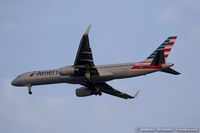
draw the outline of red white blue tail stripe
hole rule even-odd
[[[177,37],[178,36],[171,36],[173,37],[168,37],[167,40],[165,40],[152,54],[146,59],[148,60],[152,60],[157,53],[157,51],[162,50],[164,50],[164,54],[165,60],[168,56],[170,51],[171,51],[172,47],[173,46],[175,41]]]
[[[160,64],[161,65],[151,66],[151,64],[153,59],[156,55],[159,50],[163,50],[164,51],[164,55],[165,59],[168,57],[170,50],[171,52],[172,46],[173,46],[175,41],[177,37],[178,36],[170,36],[172,37],[168,37],[167,40],[166,40],[152,53],[145,61],[139,62],[130,69],[162,69],[162,65]]]

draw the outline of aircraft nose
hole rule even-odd
[[[17,82],[15,78],[11,83],[11,85],[16,86],[17,86]]]

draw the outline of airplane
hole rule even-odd
[[[149,56],[144,60],[140,62],[122,63],[118,64],[100,65],[96,66],[94,63],[93,56],[89,41],[89,36],[88,36],[91,26],[90,24],[86,31],[83,35],[79,45],[75,60],[73,65],[69,66],[65,66],[57,69],[49,70],[42,70],[23,73],[16,77],[11,83],[14,86],[24,86],[28,87],[28,92],[31,96],[32,92],[31,87],[33,86],[40,85],[62,83],[79,84],[83,86],[77,89],[76,90],[76,96],[80,97],[84,97],[92,95],[97,95],[101,96],[103,92],[104,93],[121,98],[126,99],[131,99],[137,97],[139,92],[138,90],[134,96],[118,91],[105,82],[116,79],[120,79],[134,77],[148,74],[159,71],[164,72],[176,75],[181,74],[171,68],[175,64],[167,62],[165,62],[171,50],[174,43],[178,36],[173,36],[169,37]]]

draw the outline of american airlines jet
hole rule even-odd
[[[171,68],[175,64],[166,62],[168,56],[177,37],[177,36],[168,37],[152,54],[143,61],[139,62],[124,63],[118,64],[103,65],[95,66],[93,58],[92,51],[90,47],[88,34],[90,29],[91,25],[90,25],[82,37],[75,60],[73,65],[59,68],[60,69],[46,70],[42,71],[42,70],[23,73],[18,76],[10,83],[14,86],[24,86],[28,87],[28,92],[31,96],[32,93],[31,88],[32,86],[50,84],[62,83],[79,84],[83,86],[75,90],[78,97],[83,97],[93,95],[97,95],[101,96],[103,92],[114,96],[126,99],[130,99],[134,98],[138,95],[139,91],[133,96],[127,94],[119,91],[110,86],[106,82],[111,80],[118,79],[134,77],[143,75],[148,74],[159,71],[168,73],[176,75],[181,74]]]

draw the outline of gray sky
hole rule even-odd
[[[198,61],[200,57],[199,51],[200,33],[200,0],[136,0],[127,0],[123,1],[119,0],[87,0],[81,1],[75,0],[71,1],[61,0],[0,0],[0,111],[0,129],[2,133],[42,133],[46,132],[50,133],[83,132],[98,132],[133,133],[137,127],[170,127],[174,128],[181,127],[199,127],[200,123],[199,73],[200,64]],[[178,38],[169,56],[168,61],[175,63],[174,69],[175,69],[183,74],[176,76],[158,72],[150,75],[127,79],[112,81],[108,83],[119,90],[133,95],[137,90],[141,90],[139,96],[133,100],[125,100],[103,94],[103,96],[93,96],[82,98],[75,97],[75,89],[81,86],[67,84],[49,85],[33,87],[33,96],[27,95],[27,88],[21,87],[11,87],[10,82],[19,74],[27,71],[57,68],[73,63],[81,37],[89,24],[92,24],[90,35],[90,42],[94,55],[95,64],[105,64],[125,62],[142,61],[165,40],[168,36],[177,35]]]

